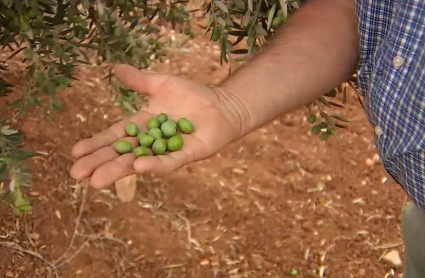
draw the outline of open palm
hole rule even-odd
[[[185,79],[173,76],[150,73],[144,73],[133,67],[125,65],[117,65],[115,69],[115,74],[122,83],[137,92],[149,97],[148,103],[144,109],[131,117],[115,124],[109,128],[87,139],[83,139],[74,146],[72,153],[77,159],[71,170],[72,177],[79,180],[89,177],[91,185],[97,188],[105,187],[126,176],[136,173],[149,172],[153,173],[168,172],[175,170],[188,163],[210,157],[237,137],[237,123],[227,105],[224,105],[225,99],[221,94],[207,87]],[[137,158],[132,152],[120,156],[112,146],[115,141],[124,138],[136,146],[138,140],[133,137],[126,137],[125,127],[128,122],[132,121],[136,123],[141,130],[146,130],[146,120],[151,117],[156,116],[162,112],[166,113],[171,119],[186,118],[192,122],[195,128],[194,133],[188,135],[184,134],[184,145],[181,150],[162,155],[141,157]]]

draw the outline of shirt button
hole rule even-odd
[[[382,129],[380,128],[382,127],[376,126],[374,130],[375,130],[375,134],[378,136],[380,136],[384,133]]]
[[[399,68],[404,64],[404,60],[401,56],[397,55],[398,56],[394,57],[393,62],[393,64],[395,68]]]

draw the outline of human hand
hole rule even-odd
[[[79,180],[89,177],[91,185],[96,188],[103,188],[126,176],[136,173],[164,173],[173,171],[191,162],[200,160],[210,157],[239,136],[239,119],[231,98],[224,93],[179,77],[153,73],[145,73],[131,66],[125,65],[119,65],[115,67],[115,75],[126,86],[139,93],[149,97],[146,107],[136,114],[113,125],[109,128],[89,138],[79,141],[72,150],[72,154],[77,160],[72,167],[71,175],[74,179]],[[137,139],[133,137],[126,137],[125,127],[128,122],[132,121],[136,123],[141,130],[146,130],[146,120],[163,112],[168,114],[171,119],[186,118],[192,122],[195,128],[194,134],[182,135],[184,139],[184,145],[181,150],[162,155],[140,157],[136,159],[133,153],[119,155],[112,146],[115,141],[125,138],[136,147]]]

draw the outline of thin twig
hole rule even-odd
[[[128,246],[122,241],[116,238],[111,237],[107,237],[103,235],[89,235],[76,233],[76,236],[78,236],[94,240],[102,240],[104,239],[112,241],[119,243],[125,247],[127,253],[128,251]]]
[[[374,248],[375,250],[382,249],[387,249],[396,247],[400,246],[404,244],[402,240],[401,242],[389,244],[379,245],[381,246],[375,246]]]
[[[76,221],[74,232],[72,236],[71,241],[67,249],[54,263],[55,265],[69,252],[72,247],[75,240],[75,237],[77,233],[82,215],[84,207],[86,201],[87,189],[88,191],[87,185],[88,184],[84,183],[83,188],[83,194],[81,204],[79,209],[79,213],[77,218]]]
[[[59,277],[57,272],[56,269],[57,267],[52,263],[43,258],[43,256],[38,253],[34,252],[30,250],[24,249],[18,246],[16,246],[16,243],[12,242],[0,242],[0,245],[13,249],[17,250],[24,253],[31,255],[41,260],[51,267],[53,270],[57,278]]]
[[[175,215],[179,217],[181,219],[186,223],[187,236],[189,244],[189,246],[192,242],[191,229],[191,225],[189,220],[185,217],[177,213]]]
[[[82,249],[87,245],[85,244],[89,241],[87,239],[78,249],[72,256],[68,258],[64,261],[58,265],[55,265],[55,268],[58,268],[71,261],[74,257],[80,253]]]

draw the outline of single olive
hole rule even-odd
[[[318,125],[314,125],[311,130],[311,133],[314,135],[318,135],[320,133],[321,129],[320,124],[316,124]]]
[[[124,31],[122,27],[121,26],[117,26],[114,30],[114,36],[117,37],[121,37],[124,33]]]
[[[215,27],[214,28],[212,32],[211,39],[213,41],[218,41],[221,35],[221,32],[219,28]]]
[[[167,120],[167,122],[173,125],[174,125],[174,126],[177,130],[177,122],[173,120]]]
[[[311,124],[314,124],[316,121],[316,116],[314,115],[310,115],[307,117],[307,121]]]
[[[184,143],[183,138],[182,136],[178,135],[174,136],[172,136],[172,137],[168,139],[167,144],[167,149],[172,152],[177,151],[181,149]]]
[[[274,28],[278,27],[282,24],[284,20],[283,21],[283,17],[279,16],[275,17],[272,21],[272,27]]]
[[[321,128],[324,129],[322,128],[327,128],[328,126],[327,122],[321,122],[320,125]]]
[[[279,9],[277,13],[277,17],[278,16],[283,18],[284,14],[283,15],[283,10],[281,9]]]
[[[136,123],[132,122],[131,122],[126,125],[126,131],[129,136],[137,136],[138,132],[138,127]]]
[[[160,127],[160,123],[158,119],[154,117],[152,117],[147,120],[147,125],[148,129],[158,128]]]
[[[164,136],[167,137],[171,137],[177,134],[177,128],[175,122],[169,121],[165,121],[161,126],[161,130]]]
[[[152,146],[152,151],[155,153],[153,154],[161,155],[165,153],[167,148],[167,144],[165,140],[163,139],[159,139],[155,140]]]
[[[148,133],[151,136],[155,139],[162,139],[163,137],[162,131],[158,128],[153,128],[149,130]]]
[[[150,155],[151,153],[150,149],[144,146],[140,146],[134,149],[134,153],[136,156],[137,157]]]
[[[179,129],[184,133],[191,134],[194,130],[193,124],[191,122],[184,118],[180,118],[177,122]]]
[[[163,113],[162,113],[158,115],[157,118],[160,123],[161,124],[167,121],[168,119],[168,118],[167,114]]]
[[[132,147],[131,143],[125,140],[120,140],[114,143],[114,148],[117,152],[121,154],[128,153],[132,151]]]
[[[330,134],[330,132],[326,131],[328,132],[324,132],[320,135],[320,139],[323,141],[326,141],[328,138]]]
[[[139,136],[138,135],[139,144],[144,147],[151,147],[155,139],[155,138],[148,134],[145,133]]]
[[[139,142],[141,140],[139,139],[143,136],[149,134],[146,132],[141,131],[137,134],[137,138]]]

